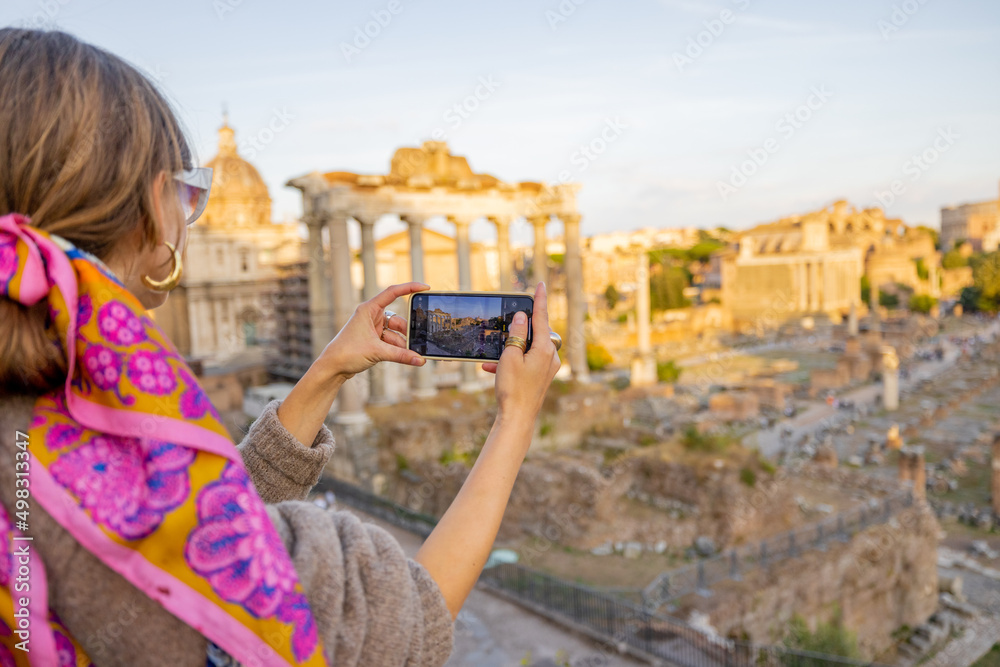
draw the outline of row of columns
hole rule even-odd
[[[372,299],[378,292],[374,230],[376,219],[349,215],[345,212],[325,212],[312,205],[304,217],[308,227],[310,309],[314,358],[319,356],[328,342],[346,325],[356,306],[351,279],[351,251],[349,245],[348,220],[351,216],[361,225],[361,258],[364,271],[363,300]],[[567,285],[576,287],[567,289],[568,325],[567,356],[575,380],[586,381],[587,374],[584,329],[585,302],[582,288],[583,280],[580,248],[579,215],[562,216],[566,248],[565,261]],[[473,219],[450,216],[456,228],[459,291],[472,290],[470,226]],[[364,411],[364,397],[359,384],[348,382],[340,391],[336,422],[346,424],[360,424],[368,421]],[[424,283],[423,227],[428,217],[407,214],[400,217],[409,227],[411,280]],[[497,226],[501,292],[513,290],[513,269],[509,241],[509,219],[492,218]],[[548,278],[545,227],[550,219],[546,216],[531,219],[535,234],[532,277],[535,284]],[[388,398],[386,368],[377,365],[368,372],[370,380],[369,404],[387,404]],[[417,370],[413,395],[421,399],[435,395],[434,362],[429,361]],[[471,391],[478,388],[475,365],[463,363],[461,389]],[[324,252],[324,228],[328,237],[330,252],[329,263]]]

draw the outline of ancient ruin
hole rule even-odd
[[[305,222],[309,229],[309,261],[310,311],[315,355],[350,316],[359,298],[352,281],[348,228],[349,220],[356,220],[361,229],[364,280],[360,298],[369,299],[377,293],[374,223],[384,215],[396,216],[410,227],[411,280],[424,281],[423,226],[429,218],[441,216],[453,223],[458,241],[458,274],[456,283],[448,287],[466,290],[472,289],[469,226],[482,218],[496,226],[500,264],[498,289],[506,291],[512,288],[512,260],[509,245],[509,227],[524,219],[535,229],[534,281],[546,280],[547,264],[545,228],[552,218],[563,222],[568,290],[567,356],[574,378],[585,381],[587,374],[583,333],[584,311],[580,249],[580,217],[576,205],[576,184],[549,185],[529,181],[512,183],[472,170],[465,158],[451,154],[445,142],[427,141],[419,148],[402,148],[395,151],[388,174],[369,175],[343,171],[315,172],[291,180],[288,184],[302,191]],[[341,394],[337,419],[342,423],[365,422],[363,391],[349,382]],[[416,397],[432,397],[436,392],[433,362],[417,370]],[[377,403],[386,395],[384,374],[372,374],[370,394]],[[474,369],[465,363],[462,369],[467,383]],[[324,229],[329,238],[329,260],[323,248]]]

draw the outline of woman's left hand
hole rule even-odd
[[[385,329],[385,309],[398,298],[429,289],[429,285],[417,281],[402,284],[392,285],[371,299],[360,304],[346,325],[326,347],[314,365],[334,376],[341,376],[346,380],[384,360],[414,366],[421,366],[426,362],[420,355],[405,348],[408,323],[404,316],[391,317]]]

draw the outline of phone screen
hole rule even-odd
[[[468,293],[424,293],[412,296],[410,310],[410,349],[424,356],[452,359],[498,360],[503,350],[514,314],[519,311],[527,312],[529,320],[528,345],[530,350],[533,299],[529,296],[515,296]]]

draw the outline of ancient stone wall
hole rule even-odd
[[[686,599],[682,614],[696,610],[708,614],[712,624],[722,635],[768,644],[780,642],[794,616],[801,616],[813,631],[819,623],[834,623],[840,620],[845,628],[856,635],[860,649],[866,658],[871,659],[893,646],[892,633],[903,625],[913,628],[925,622],[935,610],[938,602],[937,565],[937,542],[940,528],[930,509],[921,503],[902,512],[885,524],[873,527],[857,535],[848,544],[832,541],[825,552],[810,551],[798,558],[785,561],[770,569],[748,573],[742,582],[729,582],[717,588],[709,599],[694,595]]]

